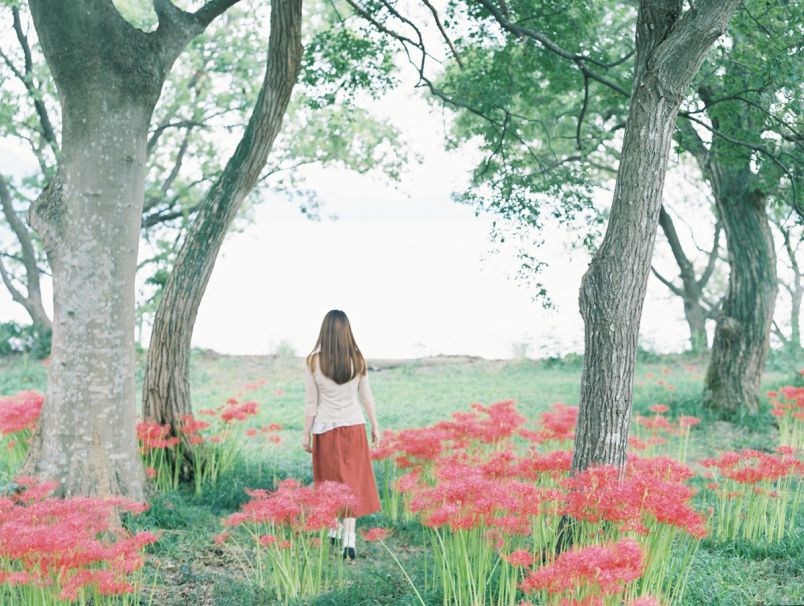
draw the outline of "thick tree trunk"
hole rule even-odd
[[[301,0],[275,0],[272,6],[268,58],[264,81],[258,100],[241,141],[220,177],[203,200],[178,255],[176,262],[164,290],[155,316],[147,358],[143,390],[143,417],[164,424],[170,424],[174,435],[182,435],[179,429],[181,416],[192,413],[189,379],[190,348],[194,324],[199,307],[223,240],[245,197],[256,184],[281,125],[299,69],[302,54],[301,37]],[[185,456],[190,457],[190,448],[185,448]]]
[[[580,293],[580,309],[585,325],[585,350],[578,419],[572,469],[577,472],[593,465],[610,464],[624,469],[631,412],[634,367],[640,320],[658,222],[667,160],[678,110],[683,96],[713,43],[723,32],[738,0],[700,2],[681,18],[682,2],[653,2],[642,0],[637,21],[636,47],[637,51],[633,89],[610,217],[604,239],[583,278]]]
[[[166,75],[184,45],[233,1],[214,0],[195,14],[183,12],[164,0],[155,1],[160,26],[149,34],[136,29],[123,19],[109,0],[30,0],[29,4],[41,46],[59,92],[63,124],[58,173],[31,210],[31,222],[43,239],[53,273],[54,307],[52,351],[45,405],[22,472],[60,482],[60,494],[121,494],[137,500],[144,497],[145,478],[136,443],[135,423],[134,284],[144,193],[146,143],[149,121]]]
[[[53,275],[54,311],[51,362],[47,392],[41,420],[29,452],[27,472],[60,481],[65,494],[125,494],[137,499],[143,497],[144,475],[136,448],[135,429],[134,284],[144,183],[145,140],[150,112],[148,107],[124,106],[111,111],[102,104],[87,100],[79,116],[65,115],[60,173],[48,194],[33,208],[33,224],[45,240]]]
[[[757,412],[759,387],[766,360],[777,289],[776,260],[772,236],[766,211],[766,197],[750,189],[754,175],[746,168],[736,170],[720,169],[715,190],[715,196],[726,234],[730,271],[728,290],[717,321],[710,360],[705,379],[704,404],[717,411],[724,417],[731,417],[744,406],[751,412]]]

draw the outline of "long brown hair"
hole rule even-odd
[[[324,317],[317,342],[312,353],[309,354],[306,360],[311,372],[315,372],[315,360],[317,356],[321,372],[338,384],[343,384],[367,372],[367,364],[355,341],[348,318],[342,310],[331,310]]]

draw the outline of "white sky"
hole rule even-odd
[[[306,353],[314,343],[323,316],[330,308],[342,308],[350,317],[362,349],[371,357],[408,357],[443,353],[511,357],[515,344],[530,343],[530,355],[546,355],[582,349],[583,329],[577,306],[578,286],[589,259],[581,252],[570,253],[564,243],[565,233],[547,244],[542,255],[551,265],[543,278],[558,309],[549,312],[531,300],[531,290],[514,280],[516,261],[511,251],[490,255],[489,218],[475,218],[471,208],[451,202],[450,193],[460,189],[473,159],[465,154],[444,152],[440,147],[443,130],[442,118],[408,88],[387,98],[377,107],[389,113],[424,161],[410,169],[398,191],[375,178],[319,168],[307,175],[324,201],[323,218],[336,213],[338,220],[309,221],[285,201],[267,201],[256,207],[253,224],[227,238],[199,312],[193,345],[228,353],[269,354],[284,340],[299,353]],[[656,288],[648,303],[643,332],[645,341],[666,351],[684,347],[685,331],[679,301],[665,301],[663,288]],[[13,303],[5,290],[0,289],[0,319],[27,320],[23,309]],[[0,162],[25,163],[7,142],[0,146]]]
[[[474,159],[471,153],[443,151],[443,116],[424,102],[408,83],[370,107],[393,121],[424,160],[406,173],[399,191],[371,177],[350,174],[338,169],[311,169],[306,175],[323,200],[322,218],[336,213],[338,220],[308,221],[287,202],[273,199],[257,206],[251,226],[227,237],[200,310],[192,344],[226,353],[254,354],[271,353],[284,340],[300,355],[312,348],[323,316],[331,308],[342,308],[350,317],[357,340],[367,357],[409,357],[438,354],[466,354],[497,358],[511,357],[517,344],[528,343],[531,357],[582,350],[583,328],[577,305],[578,288],[589,259],[583,252],[570,252],[565,242],[573,236],[557,230],[549,235],[541,257],[550,264],[542,278],[557,308],[548,312],[531,299],[531,291],[513,279],[517,264],[510,249],[493,256],[488,236],[489,218],[475,218],[472,209],[450,201],[450,193],[461,190]],[[680,301],[652,277],[642,321],[641,342],[660,351],[678,351],[686,346],[688,335]],[[689,246],[692,230],[703,248],[709,247],[709,220],[701,193],[675,173],[668,176],[665,192],[668,199],[696,201],[677,227]],[[0,140],[0,166],[5,173],[19,174],[32,165],[23,151],[8,141]],[[26,313],[0,287],[0,320],[27,321]],[[671,276],[678,274],[660,238],[656,261]]]

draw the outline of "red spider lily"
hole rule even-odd
[[[641,440],[635,436],[630,435],[628,439],[629,446],[635,450],[642,451],[647,450],[648,446],[647,442]]]
[[[517,466],[517,476],[524,478],[537,480],[546,475],[553,478],[557,478],[562,476],[570,470],[572,461],[572,451],[566,450],[558,450],[543,455],[533,452],[528,456],[522,458]]]
[[[591,468],[563,481],[563,485],[567,489],[563,512],[577,519],[595,523],[603,521],[618,523],[626,530],[636,530],[644,533],[652,520],[682,529],[693,537],[702,537],[706,534],[704,517],[692,508],[691,501],[695,493],[693,489],[682,483],[692,475],[692,471],[684,465],[665,458],[647,459],[629,458],[627,474],[620,480],[620,471],[611,465]]]
[[[436,484],[432,486],[416,484],[410,506],[411,511],[423,515],[425,525],[433,527],[449,526],[454,530],[466,530],[482,526],[499,526],[514,534],[526,534],[529,530],[528,515],[537,515],[547,492],[531,483],[509,478],[496,478],[485,475],[483,467],[459,462],[453,459],[440,462],[436,469]]]
[[[311,531],[334,527],[338,515],[356,505],[355,497],[347,485],[333,482],[322,482],[315,486],[302,486],[295,480],[289,479],[281,482],[276,491],[270,492],[263,490],[247,490],[251,500],[242,506],[241,511],[231,515],[223,521],[225,526],[235,526],[249,523],[282,526]]]
[[[385,540],[390,534],[390,530],[383,528],[372,528],[366,532],[362,535],[366,541],[371,542]]]
[[[231,399],[227,401],[229,405],[226,408],[220,415],[220,417],[225,423],[229,423],[234,420],[242,421],[249,417],[257,414],[258,405],[255,401],[246,402],[242,404],[238,404],[237,400]]]
[[[765,481],[772,482],[789,475],[800,475],[804,470],[804,464],[793,456],[793,449],[783,449],[778,456],[772,454],[750,449],[746,449],[739,452],[729,451],[716,458],[707,458],[700,461],[701,465],[708,468],[717,468],[722,476],[741,484],[754,484]]]
[[[380,442],[381,446],[371,450],[371,456],[372,460],[386,460],[393,456],[397,451],[398,446],[396,439],[396,433],[389,430],[384,430],[381,434]]]
[[[520,430],[519,435],[536,443],[541,443],[552,440],[560,442],[573,440],[575,436],[575,428],[577,423],[578,407],[560,403],[553,403],[551,410],[541,414],[539,423],[542,429],[534,432],[529,430]]]
[[[140,450],[143,454],[153,450],[169,448],[178,444],[181,441],[176,437],[168,438],[170,431],[170,424],[161,425],[153,422],[144,421],[136,424],[137,437],[140,442]]]
[[[667,405],[661,404],[655,404],[650,406],[649,405],[649,410],[658,414],[661,414],[669,411],[669,407]]]
[[[452,433],[449,429],[436,427],[425,427],[416,429],[406,429],[399,432],[397,436],[398,451],[402,456],[404,462],[417,459],[427,462],[436,459],[445,450],[445,442],[452,438]]]
[[[614,595],[624,590],[626,584],[639,578],[643,571],[643,558],[638,544],[632,539],[625,539],[619,542],[573,549],[560,554],[553,563],[531,571],[519,586],[526,592],[545,591],[549,594],[554,595],[575,590],[585,586],[597,588],[603,595]]]
[[[503,556],[504,560],[513,566],[520,567],[528,567],[533,565],[533,557],[529,551],[521,549],[520,550],[516,550],[507,555]]]
[[[210,423],[196,419],[191,415],[185,415],[181,417],[181,431],[187,435],[194,435],[201,431],[210,427]]]
[[[659,414],[657,414],[651,417],[644,417],[640,415],[635,415],[635,421],[636,423],[645,427],[654,433],[659,432],[674,433],[678,433],[678,429],[665,417]]]
[[[145,546],[156,541],[158,537],[149,531],[133,535],[122,529],[110,526],[116,507],[139,514],[146,506],[120,498],[107,499],[80,497],[61,499],[50,497],[57,484],[26,477],[15,481],[26,489],[22,493],[0,498],[0,582],[13,585],[32,584],[40,591],[54,594],[58,599],[71,600],[79,598],[85,588],[93,588],[102,595],[119,595],[136,591],[129,577],[143,566],[142,552]]]
[[[0,433],[6,435],[26,430],[33,431],[38,421],[44,401],[44,395],[35,391],[22,391],[10,396],[0,397]]]

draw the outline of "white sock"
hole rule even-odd
[[[354,532],[349,532],[347,537],[346,538],[346,542],[345,547],[350,547],[354,549],[356,545],[356,533]]]
[[[339,520],[337,528],[330,528],[328,537],[337,539],[342,537],[343,531],[343,523]]]

